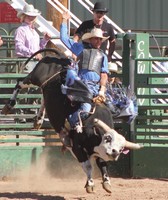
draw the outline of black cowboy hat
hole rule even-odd
[[[107,13],[108,11],[108,10],[105,6],[103,2],[96,2],[93,9],[90,9],[94,12],[103,12]]]

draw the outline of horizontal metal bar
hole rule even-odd
[[[16,63],[19,62],[24,62],[29,58],[13,58],[7,57],[9,58],[4,58],[0,57],[0,65],[2,61],[3,62],[11,62],[11,61]]]
[[[19,94],[17,97],[17,99],[22,98],[31,98],[29,99],[34,98],[32,99],[36,98],[40,98],[38,99],[42,98],[42,94],[31,94],[27,93],[25,94]],[[6,99],[11,97],[13,95],[11,94],[0,94],[0,99]]]
[[[160,132],[159,130],[159,133],[156,129],[156,132],[151,130],[150,131],[142,132],[136,132],[135,135],[137,136],[141,135],[140,136],[148,137],[152,137],[155,136],[153,137],[159,136],[157,137],[161,136],[165,136],[168,137],[166,129],[165,132]]]
[[[168,145],[168,140],[164,140],[164,139],[161,140],[149,139],[144,140],[146,139],[137,139],[135,140],[139,143],[144,143],[153,144],[151,143],[155,144],[159,144]]]
[[[18,138],[14,139],[0,139],[0,143],[36,143],[51,142],[60,142],[60,139],[56,138],[48,138],[50,139],[46,138],[48,139],[43,138],[31,139]]]
[[[8,78],[12,79],[10,78],[23,78],[27,76],[27,74],[23,74],[22,72],[22,74],[14,73],[0,73],[0,79],[4,79]]]
[[[143,115],[145,116],[139,115],[141,116],[137,116],[136,119],[137,120],[142,120],[146,119],[146,120],[150,119],[159,120],[161,119],[162,120],[168,119],[168,114],[167,116],[159,115],[152,115],[154,116],[150,115],[151,116],[147,115]],[[168,121],[167,120],[167,122],[168,122]]]
[[[147,124],[149,125],[143,124],[143,127],[142,124],[137,125],[136,123],[135,127],[136,129],[140,128],[147,129],[168,129],[168,125],[163,124],[165,125],[159,125],[157,124],[158,125]]]
[[[45,130],[27,130],[21,131],[23,130],[17,131],[19,130],[15,131],[17,130],[2,130],[0,131],[0,135],[6,135],[4,136],[15,135],[21,135],[34,136],[38,136],[42,135],[40,136],[49,135],[54,135],[55,137],[59,137],[55,132],[55,131],[51,129],[52,130],[47,130],[43,129]]]
[[[33,129],[34,128],[33,123],[22,123],[18,124],[20,123],[16,124],[18,123],[14,123],[12,124],[0,124],[0,129]]]
[[[135,61],[168,61],[168,58],[166,57],[152,57],[148,58],[134,58]]]

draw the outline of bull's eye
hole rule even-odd
[[[108,143],[109,143],[113,140],[112,139],[110,136],[106,136],[105,138],[105,142]]]

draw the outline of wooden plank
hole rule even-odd
[[[19,123],[21,124],[14,123],[12,124],[0,124],[0,129],[33,129],[34,128],[33,123],[21,123],[23,124]]]
[[[15,82],[15,84],[11,83],[1,83],[0,86],[0,88],[15,88],[16,84]],[[31,88],[37,88],[37,86],[35,86],[31,85]]]
[[[34,98],[32,99],[36,98],[37,100],[37,98],[41,99],[42,98],[42,94],[32,94],[26,93],[24,94],[18,94],[17,99],[22,98]],[[7,99],[11,97],[13,95],[11,94],[1,94],[0,97],[0,99]]]
[[[41,105],[37,104],[36,105],[28,104],[17,104],[15,107],[15,109],[27,109],[27,108],[31,109],[35,109],[40,108]],[[5,105],[0,105],[0,109],[2,109],[4,106]]]
[[[17,130],[0,130],[0,135],[4,135],[7,134],[8,136],[13,135],[21,135],[25,136],[23,135],[36,136],[41,136],[48,135],[55,134],[55,136],[58,138],[60,137],[56,134],[55,133],[55,130],[54,129],[46,130],[45,129],[43,130],[39,129],[41,130],[22,130],[24,131],[20,130],[19,131]]]
[[[4,139],[0,139],[0,143],[29,143],[27,144],[36,143],[43,143],[48,142],[52,143],[52,142],[56,143],[54,142],[59,142],[60,144],[60,139],[58,138],[46,138],[48,139],[42,138],[15,138],[17,139],[11,138],[13,139],[7,138],[2,138]]]
[[[17,79],[18,78],[23,78],[28,74],[25,74],[21,73],[23,74],[9,73],[0,73],[0,79],[8,79],[9,77],[9,79],[13,78]]]

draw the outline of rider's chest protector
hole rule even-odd
[[[84,49],[82,53],[78,56],[79,64],[78,62],[79,68],[79,70],[83,69],[87,69],[91,71],[95,71],[96,73],[100,75],[101,69],[103,58],[103,52],[101,50],[97,49]]]

